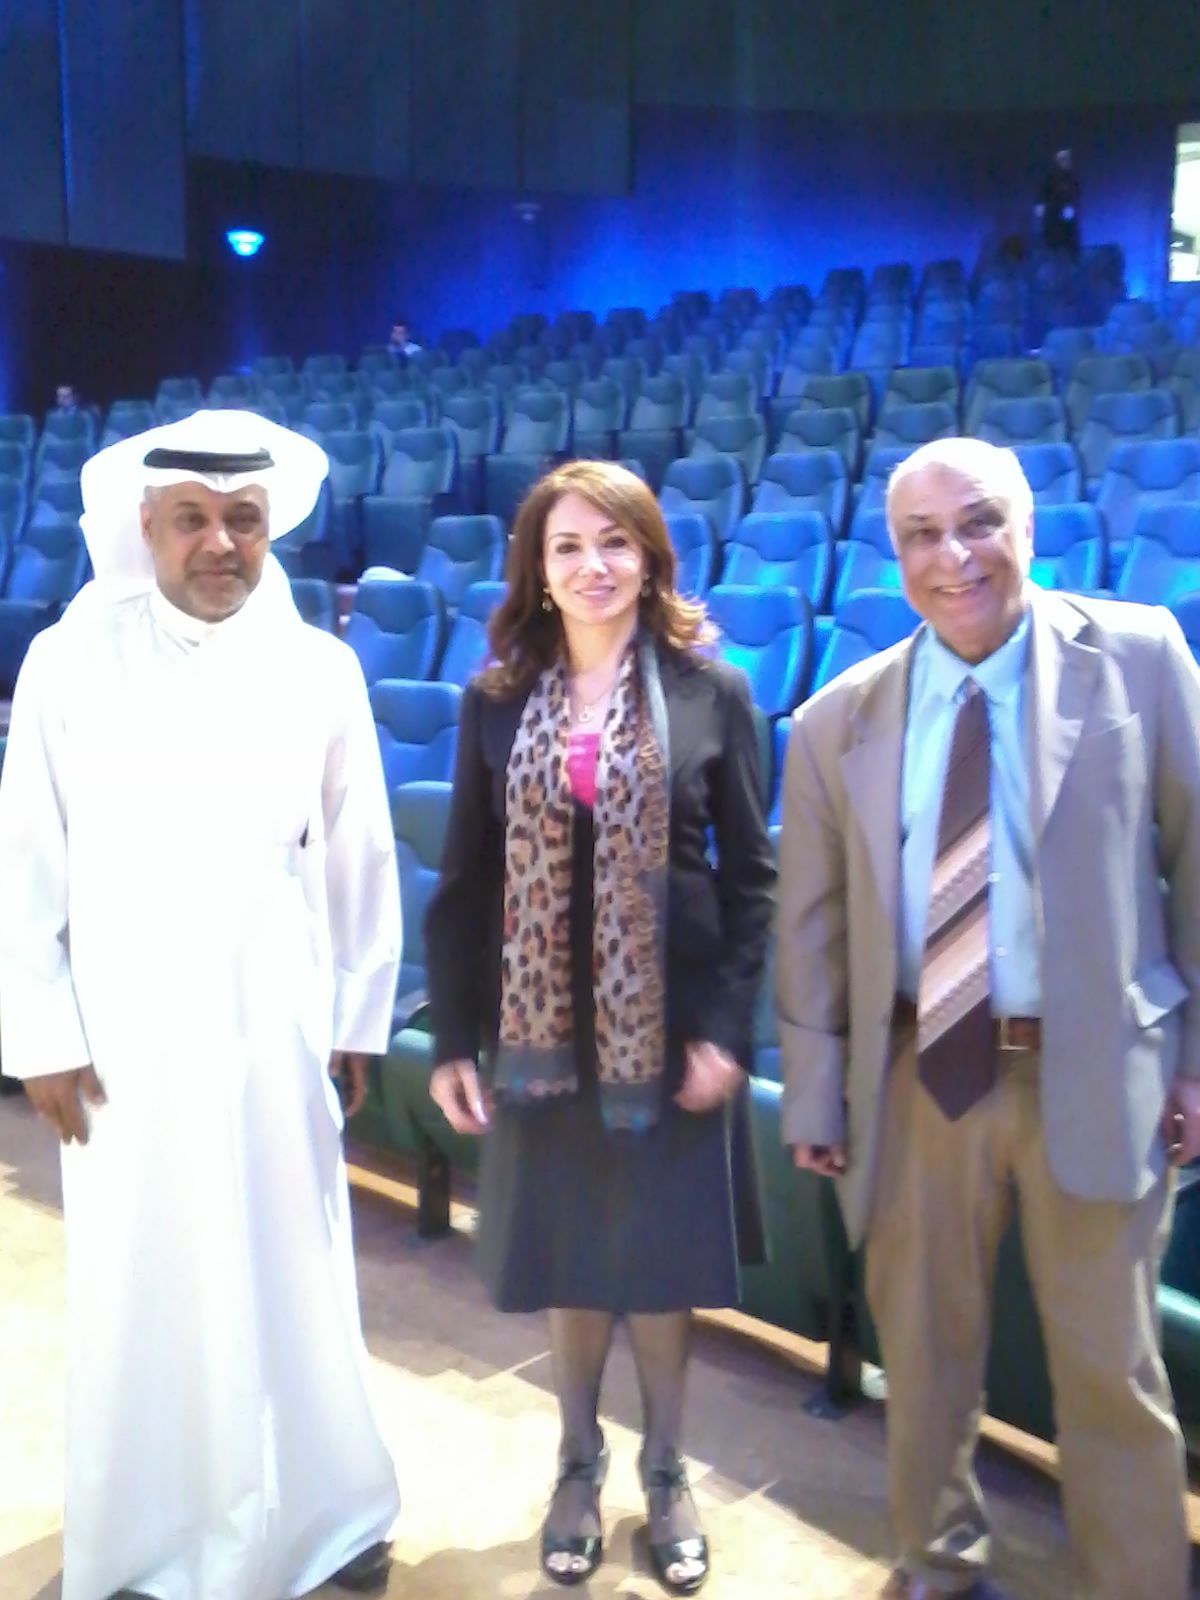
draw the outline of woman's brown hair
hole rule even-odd
[[[558,657],[562,643],[562,624],[557,608],[545,611],[543,554],[545,521],[554,505],[570,492],[580,495],[638,541],[645,553],[647,590],[639,601],[640,625],[668,647],[693,653],[716,638],[702,605],[679,594],[675,588],[676,557],[660,507],[652,491],[638,476],[614,462],[581,460],[558,466],[538,481],[525,498],[515,518],[506,564],[507,594],[491,617],[488,632],[491,663],[480,679],[483,691],[493,698],[505,698],[525,690]]]

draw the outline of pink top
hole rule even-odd
[[[590,808],[594,806],[596,794],[596,771],[599,752],[600,732],[573,731],[569,734],[566,767],[571,790],[575,798]]]

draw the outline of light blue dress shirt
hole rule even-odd
[[[989,907],[990,917],[992,1011],[996,1016],[1041,1016],[1042,991],[1033,863],[1033,839],[1025,716],[1025,676],[1030,627],[1028,613],[1005,645],[974,667],[957,657],[926,627],[914,647],[903,757],[901,797],[901,886],[898,939],[898,986],[901,993],[916,999],[944,779],[954,725],[968,678],[973,678],[987,699],[991,740],[991,806],[992,852]]]

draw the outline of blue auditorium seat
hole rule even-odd
[[[336,587],[331,583],[317,578],[292,578],[290,582],[293,599],[297,609],[304,621],[326,632],[337,633],[338,628]]]
[[[796,588],[806,596],[814,612],[824,611],[832,583],[834,562],[832,535],[827,517],[818,510],[781,512],[752,512],[745,516],[726,545],[722,582],[728,586]]]
[[[413,368],[400,368],[390,364],[387,368],[359,375],[368,400],[373,403],[384,400],[408,397],[425,398],[427,386],[423,375]]]
[[[1132,536],[1135,519],[1141,507],[1175,500],[1200,500],[1200,440],[1193,437],[1116,446],[1109,458],[1107,468],[1096,493],[1096,504],[1104,515],[1111,544],[1120,552]]]
[[[241,409],[256,399],[258,394],[258,383],[256,377],[241,373],[227,373],[213,377],[208,390],[208,405],[212,408],[226,408]]]
[[[719,542],[729,537],[743,514],[745,502],[745,485],[741,467],[726,456],[713,456],[705,459],[684,458],[671,463],[666,471],[659,497],[663,513],[698,512],[707,517]]]
[[[1042,345],[1042,359],[1051,367],[1061,383],[1065,384],[1070,378],[1080,360],[1094,353],[1096,345],[1094,329],[1086,327],[1058,327],[1047,330]]]
[[[675,376],[685,385],[687,403],[684,421],[685,426],[691,423],[707,369],[702,358],[693,352],[681,350],[664,356],[662,375]]]
[[[615,454],[616,433],[624,426],[628,410],[622,388],[610,378],[601,378],[581,384],[575,395],[572,411],[574,450],[582,458],[610,458]]]
[[[78,477],[39,480],[30,497],[30,509],[28,521],[30,525],[54,524],[70,518],[77,519],[81,516],[83,508],[81,484]]]
[[[263,355],[252,359],[251,369],[261,381],[274,376],[294,374],[294,363],[292,357],[284,355]]]
[[[369,697],[378,735],[381,758],[389,794],[406,783],[422,781],[449,782],[453,775],[462,689],[448,682],[380,679],[370,686]]]
[[[809,375],[794,393],[785,391],[782,380],[779,393],[770,403],[769,413],[776,427],[781,426],[784,419],[794,411],[811,409],[824,410],[848,408],[854,412],[861,432],[865,434],[870,426],[872,414],[872,391],[866,376],[859,372],[848,372],[838,375]]]
[[[15,541],[22,529],[27,512],[27,494],[22,482],[9,478],[0,478],[0,553],[9,544]]]
[[[441,591],[448,610],[456,612],[466,591],[474,584],[499,580],[503,569],[506,549],[505,528],[497,517],[485,515],[456,515],[435,518],[430,525],[415,575],[420,580],[432,584]]]
[[[49,439],[41,441],[37,451],[34,471],[35,487],[43,482],[70,480],[78,480],[83,465],[92,452],[90,446],[81,441]]]
[[[1108,540],[1103,516],[1094,505],[1084,503],[1036,505],[1034,516],[1034,550],[1030,576],[1040,587],[1048,589],[1087,591],[1105,588],[1108,580]]]
[[[430,419],[428,402],[423,396],[413,393],[385,398],[376,397],[371,400],[367,427],[379,438],[385,459],[390,458],[396,435],[403,432],[428,428]]]
[[[885,511],[882,505],[860,506],[856,510],[849,532],[849,537],[837,547],[833,599],[834,611],[852,593],[861,589],[878,589],[899,590],[902,585],[900,566],[889,532]]]
[[[893,408],[928,404],[939,402],[948,406],[956,425],[960,402],[960,386],[956,371],[950,366],[916,367],[895,367],[888,377],[880,409],[880,423]]]
[[[290,426],[296,427],[302,422],[309,397],[303,381],[296,373],[280,372],[262,377],[259,398],[260,402],[274,401],[283,407]],[[156,407],[157,414],[162,420],[164,400],[160,399]]]
[[[810,693],[814,694],[851,666],[906,639],[920,623],[920,619],[901,593],[893,590],[864,589],[847,596],[838,606],[821,655],[816,663]]]
[[[1120,445],[1178,438],[1179,418],[1175,397],[1168,389],[1150,389],[1131,393],[1098,393],[1092,399],[1086,419],[1076,441],[1083,464],[1089,492],[1095,493],[1113,450]]]
[[[339,353],[311,353],[304,358],[301,365],[301,372],[306,377],[322,377],[329,374],[337,374],[346,371],[347,365],[345,357]]]
[[[753,415],[710,419],[697,424],[689,454],[695,459],[704,459],[715,455],[728,457],[739,465],[747,484],[752,488],[758,481],[767,452],[766,428],[761,415]]]
[[[1013,446],[1032,491],[1036,505],[1079,502],[1085,497],[1082,469],[1076,450],[1069,442]]]
[[[459,463],[474,462],[496,451],[500,430],[500,411],[494,396],[480,391],[471,390],[444,398],[441,410],[441,426],[456,435]]]
[[[448,781],[420,780],[399,787],[391,794],[392,818],[405,934],[403,957],[397,988],[398,1007],[397,1026],[405,1026],[424,998],[426,989],[423,930],[427,907],[438,880],[452,788]],[[383,1065],[385,1103],[388,1097],[387,1077],[392,1057]],[[427,1051],[431,1040],[423,1035]]]
[[[1054,394],[1053,374],[1046,362],[1041,360],[988,359],[975,363],[968,383],[964,406],[964,431],[970,434],[978,433],[979,425],[988,407],[996,400],[1025,400]]]
[[[311,402],[342,403],[350,405],[356,414],[363,398],[361,383],[357,375],[348,371],[340,371],[307,376],[303,379]]]
[[[457,614],[452,620],[444,654],[438,669],[438,680],[464,687],[483,666],[487,655],[487,624],[493,612],[506,595],[506,584],[498,582],[476,582],[463,594]]]
[[[1186,434],[1200,433],[1200,347],[1176,349],[1167,385],[1176,396],[1180,408],[1182,431]]]
[[[624,398],[625,408],[628,413],[647,375],[644,363],[637,359],[618,355],[612,355],[603,361],[600,371],[601,375],[616,383]]]
[[[581,362],[567,358],[548,361],[543,371],[543,377],[552,383],[572,400],[580,385],[587,378],[586,370]]]
[[[22,445],[32,453],[36,442],[37,430],[33,417],[23,413],[0,413],[0,442]]]
[[[1172,368],[1176,351],[1175,331],[1165,321],[1153,320],[1120,329],[1109,329],[1104,338],[1104,348],[1111,353],[1141,354],[1149,362],[1155,382],[1161,382]]]
[[[723,371],[713,373],[706,377],[702,385],[695,412],[695,425],[714,419],[755,414],[757,407],[757,398],[753,380],[744,373]]]
[[[454,492],[457,472],[457,439],[450,430],[441,427],[400,430],[393,435],[392,450],[385,466],[381,482],[381,493],[386,496],[432,500]]]
[[[442,648],[446,612],[440,592],[431,585],[403,578],[362,580],[358,585],[344,636],[359,658],[368,686],[383,678],[428,679],[432,674]]]
[[[1178,597],[1173,603],[1171,608],[1183,631],[1194,658],[1200,666],[1200,589]]]
[[[469,385],[468,374],[459,366],[447,366],[436,369],[429,374],[429,389],[431,394],[437,397],[439,410],[447,399],[464,391]]]
[[[333,538],[339,550],[349,555],[358,553],[361,537],[360,502],[364,496],[374,494],[378,487],[382,467],[383,451],[378,435],[362,430],[328,432],[321,440],[329,461],[328,479],[332,503]]]
[[[147,400],[133,399],[120,399],[112,401],[98,443],[99,449],[147,430],[155,425],[156,419],[153,403]]]
[[[35,457],[35,463],[39,462],[46,447],[53,444],[61,444],[82,447],[88,455],[95,452],[96,421],[89,411],[78,410],[70,413],[50,412],[46,417]]]
[[[426,497],[366,496],[361,505],[361,530],[364,569],[382,567],[413,574],[419,564],[433,517],[432,502]]]
[[[506,427],[503,432],[500,453],[506,455],[531,456],[547,456],[565,451],[569,439],[571,417],[569,397],[556,390],[542,391],[522,387],[514,393]]]
[[[1139,510],[1134,521],[1133,534],[1116,586],[1116,592],[1120,598],[1151,604],[1173,605],[1180,596],[1200,589],[1200,501],[1180,501],[1148,505]]]
[[[347,400],[342,399],[326,400],[322,399],[309,401],[304,407],[301,424],[297,430],[323,445],[324,438],[328,433],[354,431],[357,427],[357,416],[355,406]]]
[[[798,704],[809,666],[812,632],[811,610],[799,589],[770,589],[717,585],[708,593],[708,612],[720,633],[719,647],[722,657],[746,671],[755,705],[769,718],[787,714]]]
[[[37,633],[57,620],[64,605],[75,595],[84,580],[88,565],[87,553],[77,519],[65,519],[61,522],[31,527],[9,552],[0,604],[0,698],[11,698],[16,678],[30,642]]]
[[[875,445],[869,450],[864,466],[862,482],[856,494],[851,522],[851,533],[854,524],[862,513],[885,507],[887,487],[894,470],[912,453],[912,447],[907,445]]]
[[[638,458],[645,466],[652,484],[660,484],[667,464],[682,454],[682,431],[688,421],[691,405],[689,390],[683,378],[676,373],[664,372],[658,376],[647,378],[633,403],[628,426],[617,434],[618,455]]]
[[[955,410],[943,400],[910,405],[896,404],[881,414],[876,427],[872,448],[903,447],[909,451],[931,440],[954,437],[958,430]]]
[[[156,392],[156,402],[164,401],[173,404],[188,404],[192,411],[203,406],[203,391],[198,378],[189,375],[164,377],[159,383]]]
[[[728,373],[745,375],[753,384],[753,402],[756,410],[772,386],[773,374],[770,360],[765,351],[758,349],[739,348],[728,352],[723,363],[723,370]]]
[[[1064,402],[1072,428],[1077,433],[1082,429],[1096,397],[1101,394],[1132,393],[1149,389],[1153,382],[1148,362],[1140,355],[1091,355],[1080,358],[1064,388]]]
[[[774,454],[764,464],[752,505],[754,512],[817,510],[825,515],[834,539],[839,538],[844,530],[849,500],[849,480],[845,462],[837,451],[830,449],[797,454]]]
[[[843,457],[849,477],[857,477],[862,457],[862,438],[856,413],[847,407],[824,410],[794,410],[787,415],[773,449],[779,454],[796,454],[815,450],[834,449]]]
[[[999,446],[1012,448],[1021,445],[1065,442],[1068,437],[1067,419],[1061,400],[1054,395],[1040,395],[1019,399],[990,400],[977,419],[975,432],[979,438]]]
[[[701,512],[664,513],[664,519],[677,561],[675,585],[679,592],[693,598],[702,598],[711,587],[716,574],[719,554],[715,533],[709,518]]]
[[[792,716],[784,716],[775,720],[772,726],[772,766],[768,822],[774,830],[782,823],[783,782],[786,769],[787,752],[792,724]],[[772,1012],[774,1007],[772,994]]]
[[[507,530],[511,528],[522,502],[532,487],[555,464],[552,456],[498,454],[484,459],[484,497],[483,508],[486,514],[498,517]]]

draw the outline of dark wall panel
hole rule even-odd
[[[631,116],[632,40],[631,0],[575,0],[567,7],[558,0],[523,0],[522,13],[522,178],[525,190],[570,193],[620,194],[628,192],[632,181]]]
[[[65,152],[69,243],[94,249],[179,258],[186,252],[181,14],[178,4],[164,5],[153,0],[59,0],[62,22]]]
[[[301,30],[301,158],[305,169],[397,181],[409,178],[411,162],[412,0],[300,0]]]
[[[188,146],[190,155],[290,167],[300,165],[300,0],[184,0],[185,20]]]
[[[520,0],[413,0],[413,60],[417,64],[413,85],[413,176],[420,182],[488,188],[518,189],[520,181],[519,115],[520,99]]]
[[[10,0],[0,6],[0,236],[61,243],[66,237],[60,95],[57,0]]]

